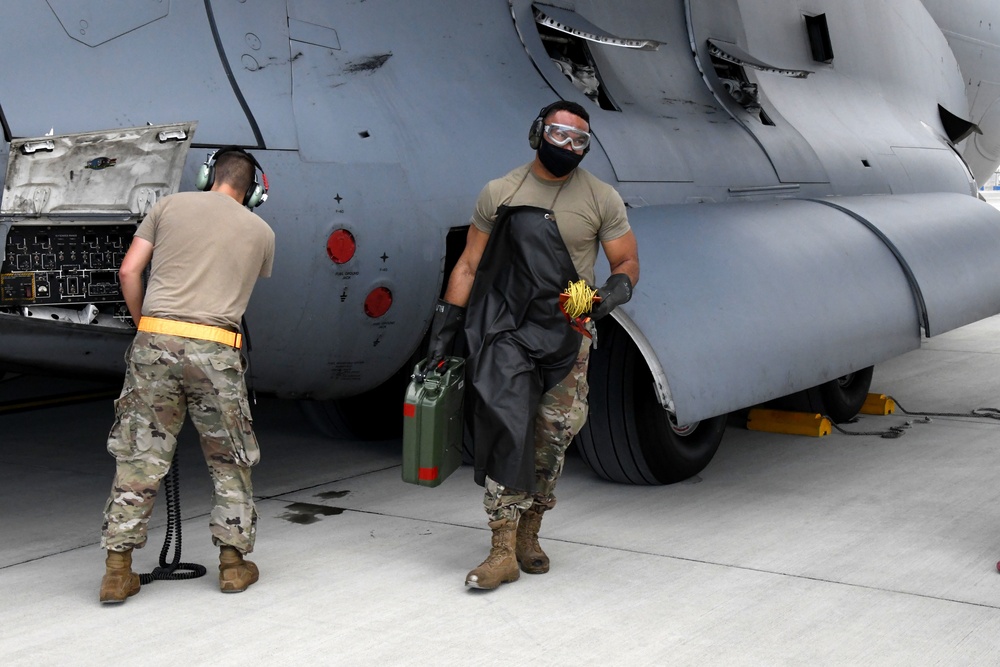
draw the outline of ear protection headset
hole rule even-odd
[[[538,115],[531,125],[528,137],[530,147],[534,150],[538,150],[541,144],[543,135],[545,118],[551,111],[552,107],[559,103],[555,102],[544,107],[539,111]]]
[[[248,152],[241,148],[234,146],[228,146],[217,150],[208,156],[205,162],[200,168],[196,176],[195,187],[199,190],[209,190],[213,187],[215,179],[215,167],[218,157],[225,153],[238,153],[252,163],[255,167],[254,178],[243,197],[242,204],[251,209],[264,203],[267,199],[268,183],[266,175],[257,160]],[[260,171],[263,184],[259,183],[256,176],[256,171]]]
[[[530,128],[528,137],[529,145],[533,150],[538,150],[543,140],[543,135],[545,123],[545,119],[561,101],[556,101],[542,108],[539,112],[536,118],[532,123]],[[584,155],[589,152],[590,146],[583,150]]]

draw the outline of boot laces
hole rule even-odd
[[[506,539],[503,534],[497,532],[494,536],[491,550],[487,557],[480,566],[481,567],[489,565],[494,566],[499,565],[510,556],[510,550],[506,543]]]

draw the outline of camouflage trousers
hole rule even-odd
[[[259,448],[253,430],[239,350],[219,343],[139,331],[126,355],[127,369],[121,396],[115,401],[116,419],[106,444],[117,463],[111,494],[105,507],[101,547],[117,551],[143,547],[147,539],[147,526],[162,478],[168,471],[176,451],[177,436],[188,413],[199,434],[200,442],[214,485],[214,505],[209,523],[215,545],[230,545],[247,554],[253,549],[257,517],[252,497],[251,467],[259,461]]]
[[[505,519],[515,520],[535,502],[551,506],[555,504],[554,489],[564,466],[566,452],[573,439],[585,424],[588,412],[587,396],[589,389],[587,378],[591,340],[584,336],[574,367],[567,376],[543,395],[535,418],[534,441],[536,479],[534,493],[511,489],[499,484],[487,475],[485,483],[484,506],[490,521]]]

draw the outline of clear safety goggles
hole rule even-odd
[[[551,123],[544,126],[544,130],[545,134],[552,143],[560,148],[570,144],[573,150],[580,151],[585,150],[589,145],[591,137],[590,133],[571,126],[555,123]]]

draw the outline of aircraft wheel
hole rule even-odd
[[[715,455],[724,433],[727,415],[723,415],[685,426],[677,425],[656,399],[651,373],[634,342],[610,317],[598,323],[599,347],[592,352],[589,372],[590,392],[589,396],[590,410],[588,421],[577,438],[581,456],[601,478],[621,483],[655,485],[674,483],[689,478],[703,470]]]
[[[837,423],[848,421],[858,414],[865,401],[871,385],[874,367],[872,366],[822,384],[807,391],[811,405],[817,405],[817,409]]]

